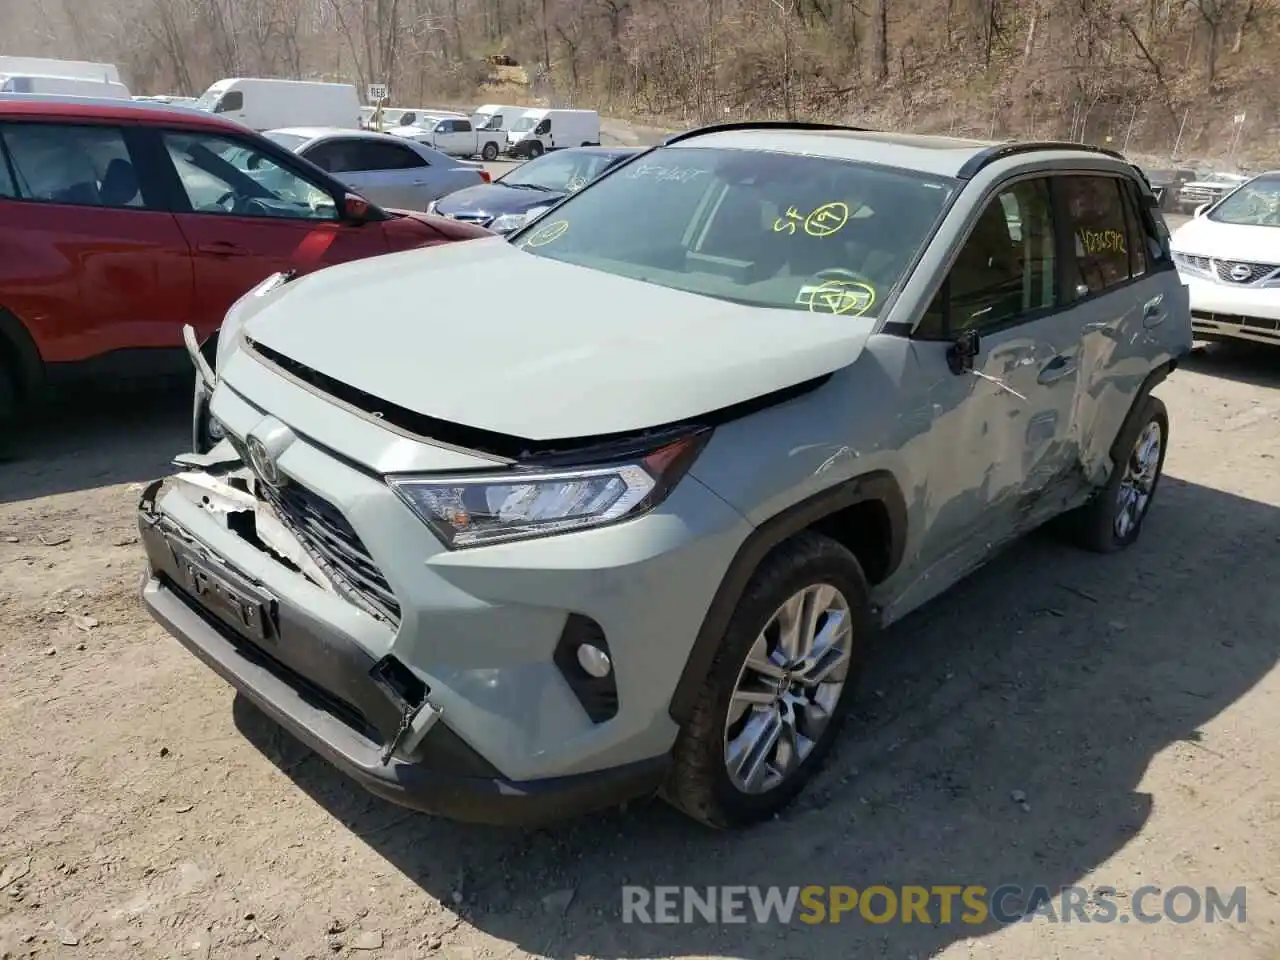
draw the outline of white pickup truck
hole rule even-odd
[[[420,142],[452,156],[470,158],[478,155],[486,161],[493,161],[506,144],[506,132],[502,130],[476,130],[469,118],[458,116],[435,116],[419,114],[413,126],[399,126],[387,132]]]

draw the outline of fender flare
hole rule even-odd
[[[42,358],[34,340],[21,320],[9,310],[0,305],[0,347],[7,346],[11,349],[17,360],[17,374],[20,380],[20,395],[29,397],[41,388],[44,382],[44,366]]]
[[[824,518],[859,503],[875,501],[883,505],[888,513],[890,526],[889,562],[886,576],[898,568],[906,550],[907,506],[902,490],[895,477],[887,471],[873,471],[818,493],[793,505],[754,529],[740,546],[732,559],[708,609],[671,698],[668,713],[681,727],[691,718],[697,698],[719,648],[728,625],[751,578],[766,555],[780,544]]]

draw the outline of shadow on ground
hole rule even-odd
[[[1280,347],[1269,347],[1259,344],[1225,342],[1205,344],[1200,346],[1181,362],[1184,369],[1205,375],[1256,386],[1280,389]]]
[[[190,448],[192,384],[190,376],[108,388],[100,386],[67,389],[27,414],[0,441],[0,503],[8,503],[122,483],[147,481],[170,471],[169,458]]]
[[[1141,543],[1126,553],[1103,557],[1072,551],[1042,536],[1027,540],[923,611],[886,633],[872,654],[861,702],[828,765],[798,806],[747,835],[710,833],[654,801],[536,833],[478,828],[411,814],[369,797],[239,699],[235,708],[238,727],[306,792],[425,891],[456,908],[479,930],[543,956],[621,958],[703,955],[751,958],[932,955],[954,941],[990,933],[995,925],[873,925],[854,919],[839,926],[625,925],[620,921],[622,885],[963,884],[1067,886],[1103,863],[1143,829],[1154,801],[1137,787],[1154,755],[1175,743],[1198,744],[1200,728],[1245,693],[1277,664],[1280,605],[1258,594],[1257,569],[1277,550],[1278,508],[1167,477]],[[575,896],[566,913],[543,902],[549,894],[572,889]],[[1124,889],[1133,878],[1104,876],[1100,880]],[[1012,791],[1026,792],[1028,810],[1011,801]],[[1215,589],[1203,589],[1205,571],[1213,571]],[[1177,877],[1142,879],[1173,886]]]

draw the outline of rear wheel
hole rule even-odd
[[[1118,454],[1109,480],[1088,504],[1062,517],[1062,527],[1067,536],[1080,547],[1099,553],[1110,553],[1127,547],[1138,539],[1158,486],[1168,445],[1169,424],[1166,406],[1156,397],[1148,396],[1136,408],[1123,429],[1117,446]]]
[[[760,565],[738,604],[695,706],[692,718],[677,740],[672,768],[662,792],[665,799],[695,818],[715,827],[741,827],[769,818],[789,804],[818,770],[850,705],[868,621],[868,587],[857,559],[839,543],[817,534],[804,533],[774,550]]]
[[[481,153],[482,159],[487,162],[491,162],[495,160],[499,153],[498,147],[494,142],[489,142],[483,145]]]

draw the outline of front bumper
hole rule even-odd
[[[1187,272],[1180,272],[1182,280],[1188,287],[1192,317],[1193,333],[1198,340],[1238,340],[1280,346],[1280,289],[1229,285],[1212,281]]]
[[[306,610],[268,592],[249,575],[219,561],[221,576],[244,595],[267,596],[270,621],[265,640],[252,640],[198,599],[184,570],[184,555],[212,555],[208,548],[154,508],[159,481],[147,489],[139,509],[139,529],[149,562],[142,597],[152,616],[184,646],[282,727],[370,792],[402,806],[463,821],[512,825],[541,824],[612,806],[656,791],[666,771],[667,755],[588,773],[522,782],[503,777],[436,716],[407,756],[383,756],[402,716],[403,699],[373,679],[379,664],[367,651]]]

